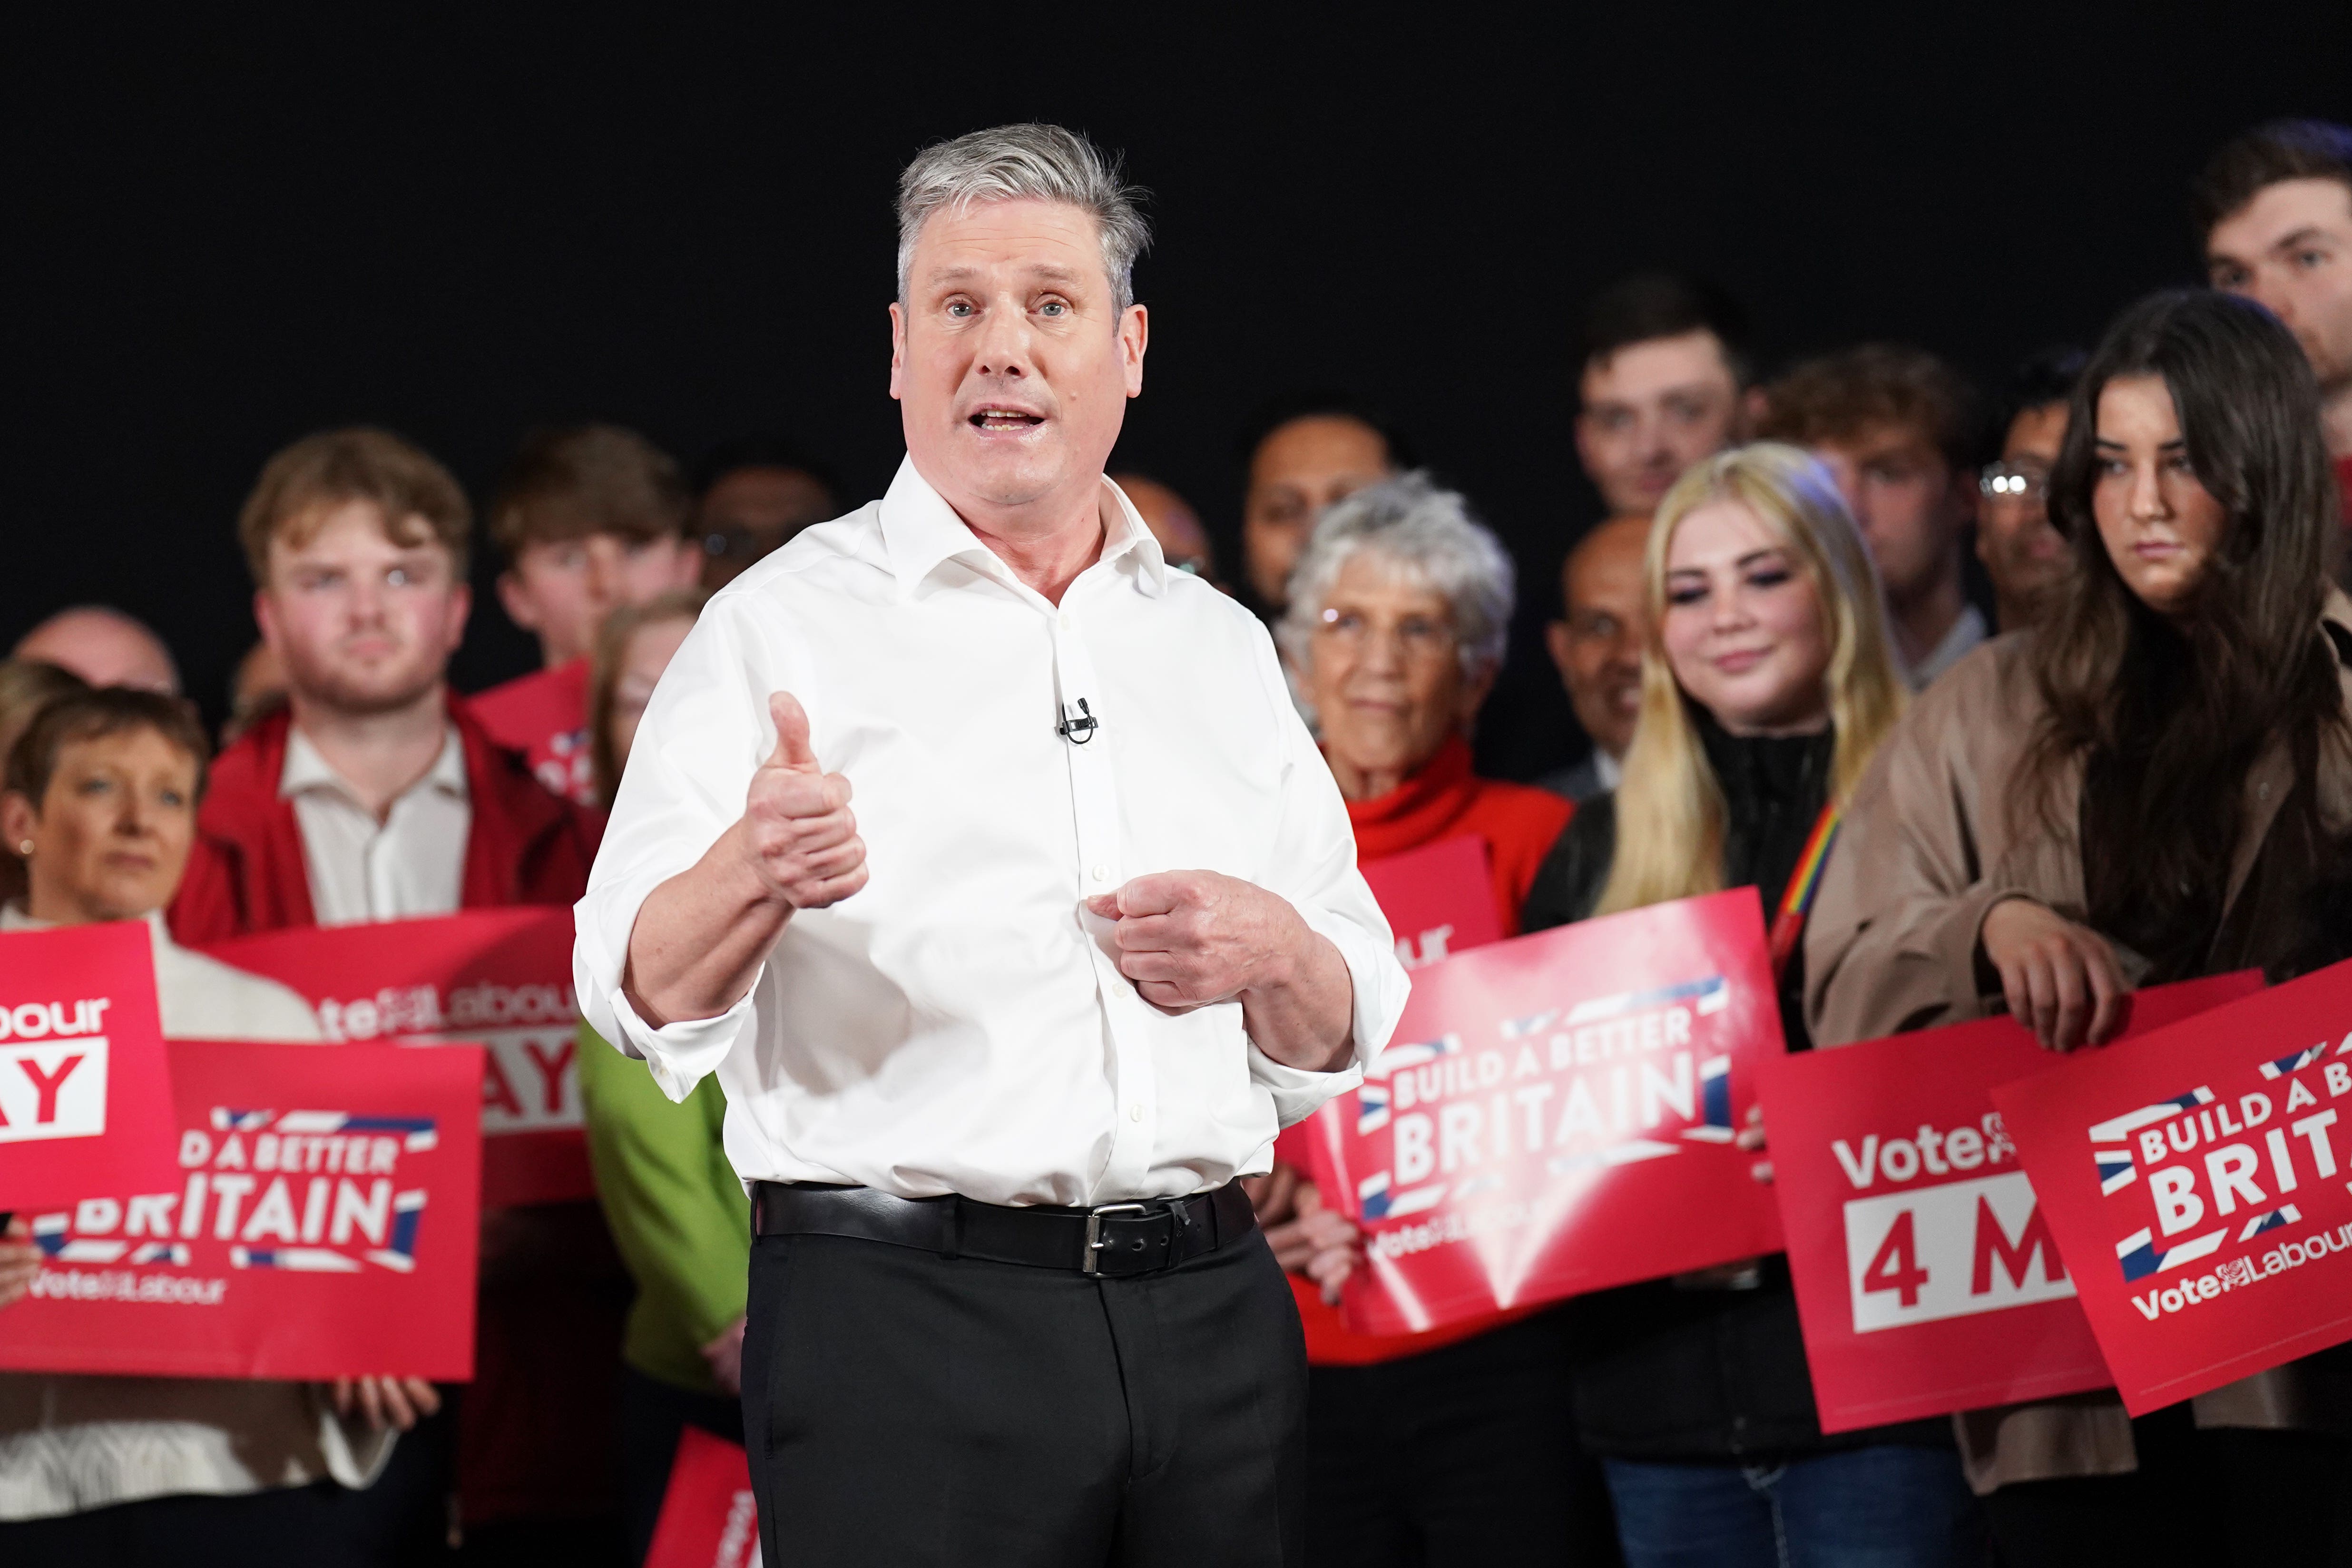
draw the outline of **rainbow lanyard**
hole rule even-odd
[[[1783,974],[1795,952],[1820,884],[1822,872],[1839,829],[1842,810],[1834,799],[1824,805],[1802,849],[1786,888],[1769,931],[1769,954],[1776,981]]]

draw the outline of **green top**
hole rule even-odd
[[[700,1349],[746,1311],[750,1221],[749,1202],[722,1147],[725,1098],[715,1077],[704,1079],[683,1103],[672,1103],[655,1083],[645,1063],[624,1056],[583,1023],[579,1028],[577,1058],[589,1145],[602,1209],[637,1290],[626,1326],[623,1352],[625,1363],[654,1378],[695,1392],[718,1393]]]

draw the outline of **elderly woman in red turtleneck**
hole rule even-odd
[[[1538,868],[1570,818],[1569,804],[1538,788],[1478,778],[1471,772],[1470,730],[1501,666],[1513,601],[1511,561],[1491,533],[1470,518],[1462,499],[1417,472],[1359,491],[1326,511],[1293,575],[1289,612],[1278,628],[1284,653],[1354,824],[1360,863],[1449,838],[1474,836],[1486,845],[1498,917],[1507,936],[1517,931],[1517,912]]]
[[[1546,791],[1475,777],[1467,736],[1501,665],[1513,602],[1512,563],[1493,535],[1470,518],[1462,498],[1415,472],[1356,492],[1325,512],[1291,577],[1289,608],[1276,630],[1286,663],[1352,818],[1361,863],[1463,836],[1484,845],[1500,929],[1516,934],[1518,910],[1573,807]],[[1596,1471],[1577,1451],[1570,1422],[1567,1344],[1554,1315],[1517,1313],[1425,1334],[1374,1338],[1349,1334],[1312,1284],[1294,1271],[1310,1359],[1308,1532],[1318,1562],[1423,1565],[1610,1560],[1608,1529]],[[1260,1209],[1279,1258],[1295,1271],[1346,1226],[1281,1165],[1261,1187]]]

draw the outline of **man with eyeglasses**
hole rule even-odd
[[[2069,399],[2086,358],[2081,350],[2064,346],[2038,353],[2019,365],[2005,386],[1994,428],[2001,434],[1999,452],[1980,471],[1976,552],[1994,587],[2000,631],[2009,633],[2032,625],[2046,609],[2066,569],[2066,546],[2047,514],[2049,484],[2068,426]]]

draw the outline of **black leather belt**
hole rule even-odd
[[[991,1205],[957,1195],[909,1200],[865,1187],[761,1182],[753,1184],[753,1226],[755,1235],[822,1235],[867,1240],[928,1250],[948,1258],[965,1258],[1124,1278],[1173,1268],[1255,1231],[1257,1221],[1239,1182],[1186,1198],[1145,1200],[1088,1208]]]

